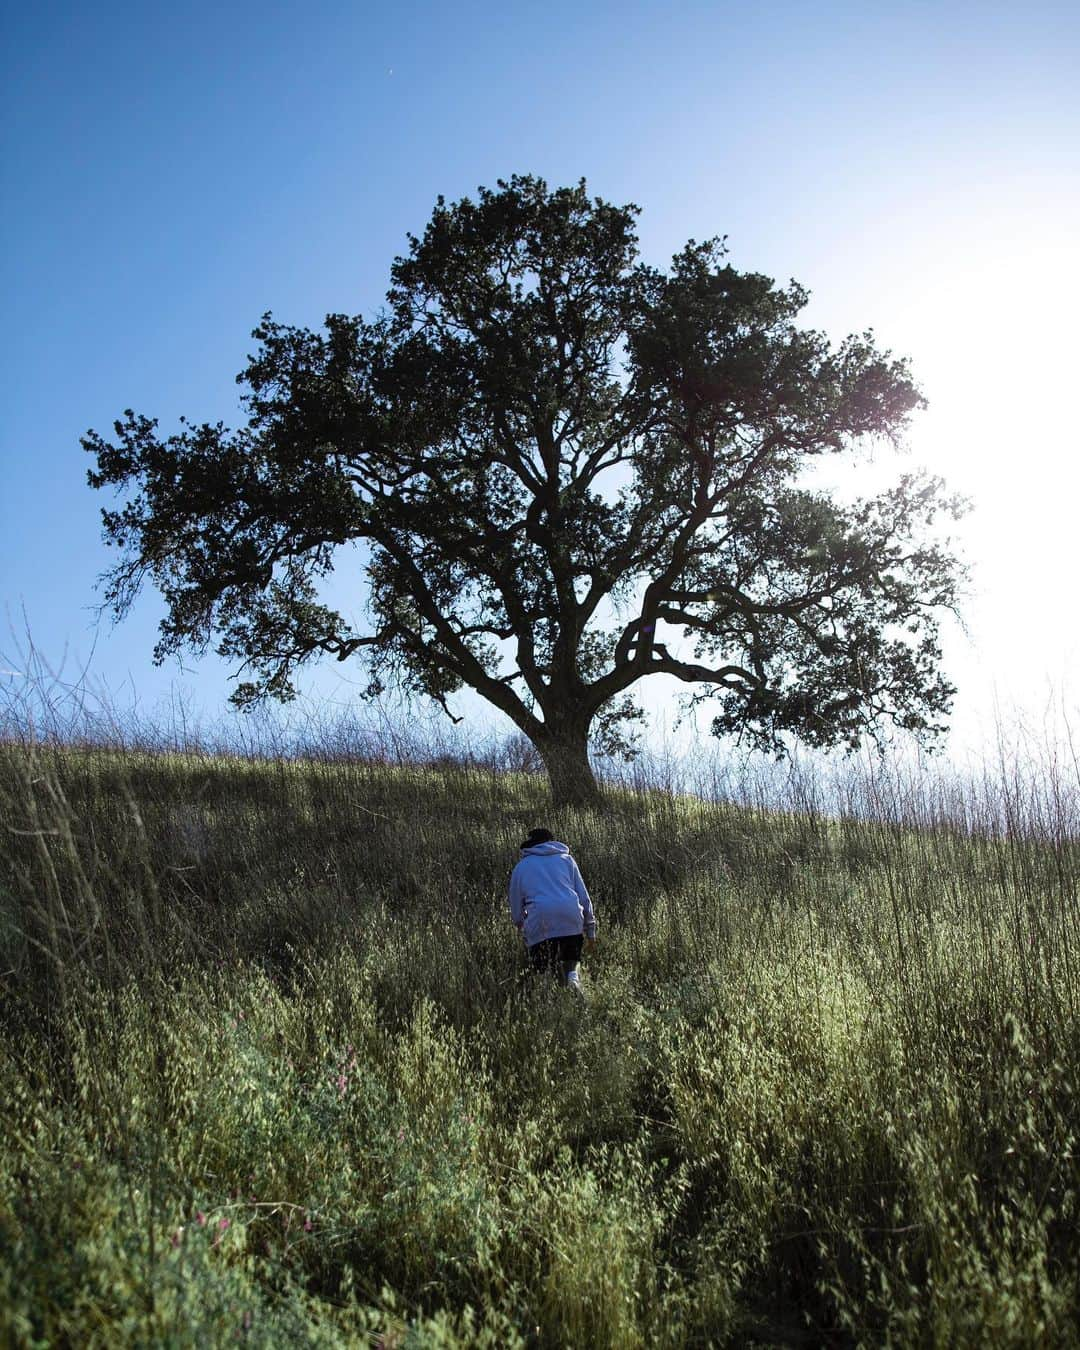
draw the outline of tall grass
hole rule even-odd
[[[6,830],[0,874],[0,1335],[17,1345],[365,1344],[387,1346],[1074,1345],[1080,1336],[1079,1162],[1080,818],[1073,766],[1049,763],[1033,776],[1015,762],[967,782],[872,767],[831,780],[798,771],[770,781],[700,769],[693,793],[642,780],[611,787],[605,811],[550,812],[543,779],[496,760],[434,763],[340,742],[288,757],[11,738],[0,749],[0,805]],[[602,939],[586,967],[587,1006],[521,977],[522,953],[507,919],[504,888],[523,829],[542,821],[572,844],[597,905]]]

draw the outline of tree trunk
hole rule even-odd
[[[602,801],[602,794],[589,760],[587,746],[587,730],[575,729],[571,731],[560,729],[538,738],[535,743],[545,765],[548,774],[553,804],[556,808],[565,807],[596,806]]]

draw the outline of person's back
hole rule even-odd
[[[556,969],[561,965],[567,983],[578,988],[578,966],[584,937],[593,942],[596,931],[596,921],[588,891],[567,845],[555,839],[549,830],[535,828],[521,846],[521,857],[511,876],[509,897],[512,920],[524,937],[534,969]]]

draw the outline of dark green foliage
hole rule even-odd
[[[832,348],[823,335],[796,326],[807,293],[725,264],[723,242],[689,243],[665,273],[638,261],[634,206],[617,208],[574,188],[551,190],[538,178],[518,177],[449,206],[441,198],[425,231],[393,265],[387,311],[374,321],[331,314],[321,334],[263,318],[242,383],[248,422],[239,431],[193,423],[162,439],[154,421],[127,411],[111,443],[91,431],[83,443],[98,459],[89,482],[128,493],[126,504],[104,512],[105,535],[125,556],[110,574],[106,600],[122,615],[147,577],[168,601],[157,656],[210,643],[251,670],[235,699],[291,698],[296,667],[313,656],[369,657],[372,695],[391,679],[440,702],[469,685],[504,713],[539,748],[560,802],[586,801],[595,790],[585,746],[629,755],[640,710],[632,691],[647,675],[668,674],[721,705],[713,727],[779,751],[791,734],[817,745],[856,745],[892,724],[929,738],[941,729],[953,692],[940,672],[936,616],[955,605],[960,570],[930,527],[961,509],[936,480],[907,477],[880,498],[847,506],[805,485],[804,471],[818,460],[876,440],[895,444],[921,400],[904,362],[878,351],[868,334]],[[319,601],[319,584],[344,544],[363,544],[369,622],[358,627]]]

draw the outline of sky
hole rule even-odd
[[[249,333],[263,312],[313,328],[331,310],[371,315],[383,302],[391,261],[424,226],[439,193],[454,201],[517,171],[639,205],[642,258],[662,267],[687,239],[727,234],[732,265],[810,287],[806,321],[837,339],[873,327],[879,343],[908,358],[930,405],[913,423],[908,456],[836,480],[844,492],[927,466],[974,502],[957,536],[973,573],[962,626],[946,625],[946,666],[958,689],[950,747],[958,756],[981,745],[1000,713],[1032,720],[1080,708],[1080,607],[1076,602],[1080,432],[1075,414],[1080,296],[1080,5],[1042,3],[486,3],[54,4],[4,5],[0,46],[0,287],[6,319],[0,337],[0,681],[17,688],[32,646],[63,681],[85,677],[117,703],[147,710],[184,703],[209,721],[227,715],[230,669],[212,655],[155,668],[150,659],[162,602],[149,591],[120,626],[98,617],[95,581],[110,563],[79,437],[133,407],[174,430],[178,416],[238,424],[236,376],[253,346]],[[307,693],[331,709],[355,702],[355,681],[337,667],[312,674]],[[334,587],[359,608],[363,592],[346,559]],[[656,726],[668,725],[670,690],[651,699]],[[464,700],[466,722],[484,723],[483,706]]]

